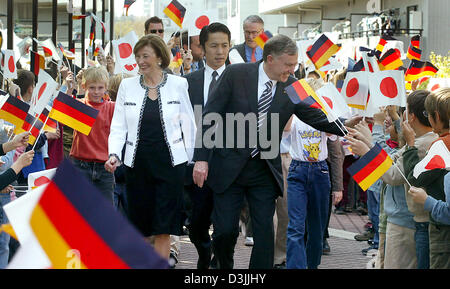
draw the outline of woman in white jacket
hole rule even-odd
[[[195,122],[193,110],[189,98],[187,81],[183,78],[168,74],[163,70],[170,64],[170,55],[166,45],[160,37],[153,35],[146,35],[139,40],[134,49],[136,60],[139,66],[140,76],[124,79],[119,88],[109,138],[109,151],[110,157],[105,166],[107,170],[113,172],[122,161],[126,166],[126,176],[129,219],[145,237],[153,236],[155,249],[161,255],[168,259],[170,250],[170,235],[182,235],[183,181],[186,163],[192,159],[195,140]],[[121,158],[124,145],[125,149],[123,160]]]

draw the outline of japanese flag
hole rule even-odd
[[[218,11],[216,10],[212,10],[210,11],[199,11],[189,12],[189,11],[186,13],[184,22],[187,23],[189,36],[195,36],[200,35],[201,30],[203,27],[208,25],[214,22],[218,19]]]
[[[369,72],[365,71],[360,71],[356,72],[348,72],[341,91],[341,94],[344,98],[348,106],[359,109],[364,110],[368,99],[369,87]]]
[[[326,64],[319,69],[321,71],[325,72],[333,70],[341,70],[343,67],[343,65],[338,61],[336,57],[331,57],[329,60],[329,64]]]
[[[3,61],[3,70],[4,78],[7,79],[17,79],[17,70],[16,65],[15,54],[13,50],[6,50],[2,51],[4,56]]]
[[[138,41],[138,38],[135,32],[132,31],[123,37],[117,40],[113,40],[112,42],[116,64],[114,74],[125,73],[133,75],[137,75],[139,70],[139,69],[134,56],[133,51],[135,45]]]
[[[21,56],[24,56],[29,54],[30,49],[32,45],[32,41],[31,37],[27,37],[22,40],[22,41],[17,44],[17,47]]]
[[[449,87],[450,87],[450,78],[430,78],[429,85],[428,83],[427,90],[434,92],[432,91],[434,91],[440,88]]]
[[[374,73],[371,73],[369,77],[369,88],[372,101],[373,99],[373,104],[378,107],[393,105],[404,107],[406,106],[406,96],[405,79],[403,71],[393,70],[386,70],[378,72]]]
[[[245,62],[237,50],[238,49],[231,49],[229,53],[229,60],[231,64],[241,63],[245,63]]]
[[[47,57],[52,57],[55,61],[59,61],[61,58],[53,42],[50,38],[44,41],[40,41],[35,38],[32,39],[39,44],[43,49],[46,56]]]
[[[33,113],[37,114],[37,115],[41,114],[44,109],[48,103],[52,100],[52,97],[58,86],[58,83],[54,81],[52,77],[47,73],[41,69],[38,76],[38,81],[32,95],[30,112],[34,117]]]
[[[423,172],[435,169],[450,169],[450,153],[442,139],[432,145],[424,159],[418,163],[415,167],[412,175],[416,178]]]
[[[347,104],[335,86],[331,83],[328,83],[315,92],[316,94],[324,100],[323,103],[326,103],[330,109],[332,113],[327,116],[329,121],[331,122],[336,120],[336,118],[341,117],[348,116],[351,112]]]
[[[48,170],[46,170],[33,173],[29,174],[28,177],[28,190],[30,191],[38,187],[46,185],[51,181],[56,172],[56,168]]]

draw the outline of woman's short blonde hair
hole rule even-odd
[[[156,56],[160,58],[161,59],[161,63],[160,67],[163,69],[167,68],[169,66],[171,59],[171,53],[162,38],[156,35],[150,34],[142,37],[136,44],[133,51],[135,55],[139,52],[139,50],[146,46],[151,46],[155,52]]]
[[[446,129],[450,128],[449,127],[450,111],[450,88],[446,87],[445,88],[441,88],[433,92],[428,95],[425,101],[425,108],[428,114],[436,121],[436,113],[438,113],[441,121]]]
[[[107,68],[101,67],[91,67],[86,69],[83,73],[82,84],[86,86],[86,83],[98,82],[103,82],[106,86],[108,83],[109,79],[109,75],[106,69]]]
[[[128,78],[133,76],[126,74],[117,74],[111,77],[110,77],[108,85],[108,94],[110,98],[112,101],[116,101],[118,90],[121,83],[123,79]]]

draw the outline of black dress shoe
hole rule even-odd
[[[329,255],[331,251],[331,249],[329,245],[327,240],[325,239],[323,243],[323,247],[322,252],[323,255]]]
[[[280,264],[275,264],[273,268],[274,269],[286,269],[286,263],[285,261]]]

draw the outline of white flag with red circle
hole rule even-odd
[[[214,22],[218,19],[218,15],[217,10],[212,10],[210,11],[199,11],[187,12],[185,16],[185,22],[189,28],[188,31],[189,36],[195,36],[200,35],[201,30],[203,27],[208,25]]]
[[[430,78],[427,88],[427,90],[428,90],[432,92],[440,88],[449,87],[450,87],[450,78]]]
[[[360,71],[356,72],[348,72],[342,88],[341,93],[349,107],[351,107],[359,109],[364,110],[368,101],[369,87],[369,72],[365,71]]]
[[[28,190],[30,191],[38,187],[46,185],[51,182],[51,180],[54,176],[56,172],[56,168],[48,170],[46,170],[33,173],[29,174],[28,177]]]
[[[58,83],[54,81],[52,77],[47,73],[43,70],[41,68],[38,77],[38,81],[32,95],[30,107],[30,112],[34,117],[33,113],[37,114],[37,115],[41,114],[44,109],[52,100],[52,98],[58,86]]]
[[[117,40],[113,40],[112,42],[115,60],[116,64],[115,67],[114,74],[124,73],[133,75],[137,75],[139,70],[133,51],[134,47],[138,41],[138,37],[134,31],[131,31],[123,37]]]
[[[378,72],[374,73],[371,73],[369,77],[369,87],[371,98],[375,107],[380,107],[384,106],[393,105],[404,107],[406,106],[406,96],[405,79],[403,71],[393,70],[386,70]]]
[[[17,69],[16,65],[15,54],[13,50],[3,50],[2,52],[4,57],[2,62],[3,66],[3,70],[4,78],[7,79],[17,79]]]
[[[326,83],[325,85],[316,91],[316,94],[324,100],[323,102],[327,104],[330,109],[332,113],[327,115],[329,122],[333,122],[339,117],[347,117],[351,112],[349,107],[335,86],[331,83]]]
[[[450,153],[448,149],[443,140],[439,140],[434,143],[430,148],[427,154],[415,167],[413,173],[414,178],[418,178],[421,173],[431,170],[436,169],[445,169],[450,170]]]

